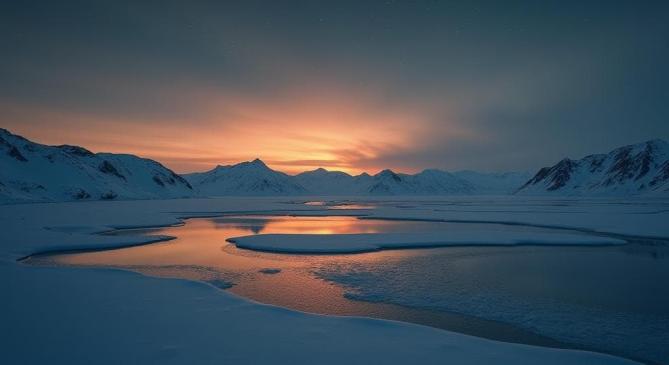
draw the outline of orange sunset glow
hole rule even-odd
[[[157,160],[178,172],[204,171],[218,165],[233,164],[241,161],[261,158],[272,167],[290,174],[321,167],[356,174],[364,172],[374,173],[386,167],[376,161],[383,155],[390,152],[410,150],[430,136],[430,126],[425,122],[432,119],[428,109],[384,105],[370,96],[352,93],[325,91],[321,89],[286,95],[270,100],[261,100],[230,95],[198,94],[197,102],[193,101],[187,116],[155,119],[118,119],[109,117],[46,111],[24,115],[21,109],[14,113],[14,122],[30,118],[41,120],[58,121],[57,125],[47,125],[19,123],[13,129],[45,144],[77,143],[95,152],[108,152],[129,153]],[[449,133],[453,138],[465,136],[465,132],[453,126]],[[413,172],[420,168],[408,166],[402,171]]]

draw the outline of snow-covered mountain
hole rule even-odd
[[[489,173],[467,170],[453,172],[452,174],[457,177],[467,181],[475,187],[477,193],[484,194],[496,194],[501,195],[506,194],[510,194],[514,192],[532,177],[531,172],[511,172]]]
[[[414,175],[398,173],[388,169],[384,170],[373,176],[366,173],[354,176],[338,171],[330,171],[320,168],[315,170],[304,172],[295,176],[296,180],[312,194],[325,195],[434,195],[457,194],[470,194],[475,192],[474,186],[468,182],[444,171],[436,170],[426,170]]]
[[[529,174],[520,172],[498,173],[484,173],[466,170],[452,173],[434,169],[428,169],[416,174],[397,173],[387,169],[373,175],[365,173],[354,176],[338,171],[329,171],[322,168],[292,176],[271,169],[259,159],[228,166],[218,166],[210,171],[179,176],[156,161],[123,154],[93,153],[81,147],[65,145],[59,146],[43,146],[0,128],[0,202],[167,198],[201,196],[353,195],[437,195],[510,194],[609,195],[669,194],[669,143],[660,139],[619,148],[607,154],[592,155],[579,160],[565,159],[553,166],[544,168],[530,178]]]
[[[310,193],[316,195],[358,195],[362,193],[371,179],[371,175],[364,174],[353,176],[341,171],[329,171],[323,168],[319,168],[315,170],[303,172],[294,176],[295,181],[305,188]]]
[[[189,183],[181,177],[155,161],[125,154],[93,153],[81,147],[65,145],[59,146],[48,146],[32,142],[22,137],[0,128],[0,202],[25,201],[53,201],[76,200],[170,198],[193,196],[193,190]]]
[[[669,194],[669,143],[663,140],[656,139],[642,143],[620,147],[606,154],[591,155],[578,160],[564,159],[553,166],[543,168],[531,179],[518,190],[518,194],[549,194],[572,195],[610,195]]]
[[[248,162],[244,162],[234,165],[218,166],[208,172],[188,174],[183,175],[197,190],[199,194],[207,196],[248,195],[293,195],[306,194],[307,190],[296,181],[294,177],[271,169],[259,159]]]
[[[372,177],[370,186],[366,189],[366,193],[373,195],[447,195],[472,194],[476,192],[474,186],[465,180],[459,178],[448,172],[434,169],[428,169],[414,175],[396,173],[390,170],[386,169],[377,174]]]
[[[390,170],[384,170],[373,176],[366,173],[354,176],[338,171],[329,171],[322,168],[292,176],[272,170],[259,159],[230,166],[219,166],[208,172],[183,175],[203,195],[209,196],[226,195],[421,195],[472,194],[477,191],[472,184],[447,172],[438,170],[427,170],[414,175],[396,173]]]

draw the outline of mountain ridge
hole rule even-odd
[[[251,161],[247,161],[232,165],[218,165],[210,171],[181,175],[196,188],[198,193],[210,196],[243,195],[296,195],[306,193],[306,189],[292,180],[292,176],[271,169],[261,160],[257,158]]]
[[[435,169],[427,169],[415,174],[398,173],[390,169],[385,169],[373,175],[364,172],[358,175],[353,175],[340,171],[330,171],[322,167],[292,175],[273,170],[260,160],[256,159],[232,165],[220,166],[206,172],[186,174],[184,176],[200,193],[211,196],[244,195],[270,195],[274,193],[289,195],[363,195],[456,195],[485,194],[490,190],[499,193],[501,189],[489,189],[492,184],[492,180],[496,178],[496,174],[476,173],[482,176],[488,176],[489,180],[488,186],[471,182],[446,171]],[[516,187],[524,181],[518,180]],[[513,173],[513,176],[523,176]]]
[[[82,147],[69,145],[50,146],[36,143],[0,128],[0,202],[88,200],[139,199],[192,197],[194,192],[192,186],[183,178],[158,162],[128,154],[94,153]]]
[[[534,176],[518,189],[517,194],[614,195],[669,194],[669,143],[661,139],[653,139],[648,141],[619,147],[603,154],[591,154],[577,160],[565,158],[553,165],[540,169]]]
[[[602,154],[592,154],[577,160],[565,158],[532,174],[525,172],[488,173],[466,170],[452,172],[436,169],[426,169],[414,174],[407,174],[385,169],[373,175],[364,172],[355,176],[341,171],[330,171],[322,167],[292,175],[272,169],[259,158],[230,165],[218,165],[208,171],[179,175],[158,162],[128,154],[94,153],[82,147],[65,144],[56,146],[39,144],[0,128],[0,202],[136,199],[156,199],[207,196],[288,196],[327,195],[336,196],[431,195],[577,195],[611,195],[615,196],[669,194],[669,143],[661,139],[623,146]]]

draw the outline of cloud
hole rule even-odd
[[[182,172],[259,157],[291,172],[320,165],[355,172],[391,168],[411,172],[428,167],[498,170],[536,168],[565,156],[595,152],[644,139],[669,136],[666,114],[669,50],[665,47],[669,12],[666,3],[648,6],[521,2],[512,4],[415,2],[399,3],[344,1],[331,4],[292,2],[200,2],[193,4],[166,1],[158,8],[135,2],[88,3],[67,0],[56,5],[49,1],[34,7],[15,2],[0,15],[0,51],[0,121],[3,126],[44,142],[80,144],[94,150],[134,153],[157,159]]]

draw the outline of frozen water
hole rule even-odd
[[[634,358],[657,361],[666,355],[667,333],[669,326],[669,293],[662,283],[669,279],[666,250],[663,245],[648,246],[645,241],[611,247],[583,247],[578,244],[592,244],[591,235],[577,232],[567,242],[573,247],[493,247],[511,237],[563,237],[566,231],[531,227],[484,224],[358,219],[351,217],[232,216],[228,217],[189,220],[184,226],[155,229],[119,231],[115,235],[148,233],[178,237],[168,243],[102,252],[82,253],[54,257],[59,263],[121,267],[152,275],[201,280],[259,301],[317,313],[366,315],[405,320],[460,331],[459,322],[469,323],[464,332],[497,339],[599,350]],[[351,233],[366,232],[373,237],[409,237],[429,233],[438,237],[479,237],[476,246],[493,244],[492,247],[454,247],[424,250],[392,251],[359,255],[285,255],[250,252],[222,246],[229,236],[252,233],[257,237],[267,237],[266,233],[294,233],[284,237],[306,237],[313,244],[320,243],[314,238],[349,237]],[[504,337],[497,332],[498,325],[476,319],[497,321],[521,328],[528,332]],[[558,341],[554,344],[539,337],[534,338],[528,333],[536,333]],[[462,315],[444,322],[445,312]],[[361,306],[341,298],[374,303]],[[337,288],[322,284],[316,277],[336,284]],[[395,304],[407,309],[379,304]],[[510,326],[503,331],[517,331]]]
[[[660,363],[669,357],[669,279],[669,251],[666,246],[644,246],[639,244],[620,247],[578,248],[525,247],[503,248],[460,248],[438,249],[392,261],[380,261],[321,267],[316,275],[347,287],[346,296],[351,299],[396,304],[413,307],[453,312],[514,324],[564,342],[576,343],[601,350]]]

